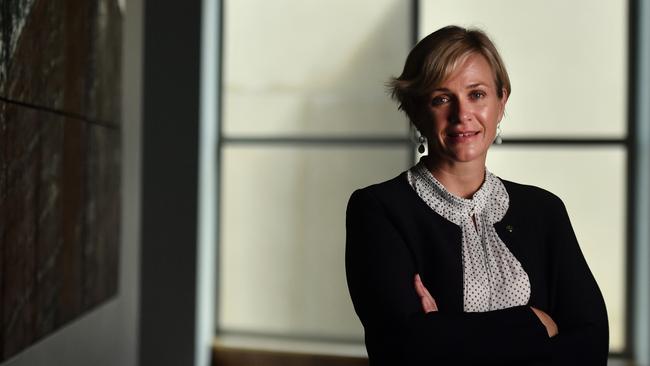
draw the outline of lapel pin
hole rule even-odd
[[[513,227],[512,225],[508,225],[504,228],[509,232],[512,233],[513,231]]]

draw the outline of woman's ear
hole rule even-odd
[[[411,121],[412,125],[414,126],[418,133],[428,139],[429,137],[430,131],[430,127],[425,124],[423,124],[421,120],[417,120],[419,121]]]
[[[504,87],[502,90],[502,95],[499,102],[500,106],[499,116],[498,118],[498,122],[500,122],[504,115],[505,111],[505,107],[507,103],[509,95],[507,90]]]
[[[425,135],[425,134],[422,128],[424,127],[422,122],[423,120],[423,111],[421,110],[416,110],[418,111],[414,111],[414,113],[409,118],[411,123],[420,134]]]

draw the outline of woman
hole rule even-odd
[[[449,26],[432,33],[417,44],[409,54],[402,74],[391,82],[393,96],[428,144],[428,154],[414,167],[391,180],[355,191],[350,198],[347,211],[346,266],[348,285],[355,309],[365,329],[366,345],[371,365],[606,365],[608,349],[608,324],[603,298],[579,248],[564,205],[558,197],[540,188],[510,182],[496,177],[485,168],[486,155],[495,138],[511,89],[506,69],[493,43],[481,31]]]

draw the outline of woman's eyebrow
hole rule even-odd
[[[487,84],[482,82],[476,82],[478,83],[473,83],[466,86],[465,89],[470,89],[478,87],[487,87]],[[450,89],[446,88],[437,88],[432,90],[432,93],[439,92],[450,92]]]

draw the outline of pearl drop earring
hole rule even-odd
[[[499,145],[502,144],[503,140],[501,136],[501,130],[500,123],[498,123],[497,128],[497,133],[494,142]]]
[[[419,144],[418,151],[421,155],[422,154],[425,152],[425,147],[424,145],[426,141],[426,139],[424,136],[420,135],[418,139]]]

